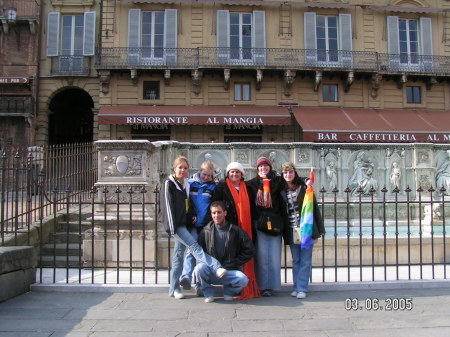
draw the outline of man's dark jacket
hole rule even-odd
[[[213,221],[211,221],[202,230],[198,239],[198,243],[201,245],[205,252],[219,260],[219,261],[225,269],[232,270],[242,270],[242,266],[252,258],[256,252],[252,241],[246,232],[237,226],[230,224],[225,245],[225,253],[223,259],[218,259],[215,247],[214,238],[215,225]]]

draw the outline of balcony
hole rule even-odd
[[[295,49],[263,48],[234,48],[201,47],[195,48],[105,48],[96,50],[96,69],[192,69],[211,68],[283,69],[334,71],[347,71],[391,73],[413,73],[421,75],[438,76],[450,76],[450,57],[438,56],[416,56],[411,60],[417,63],[411,63],[408,55],[381,54],[376,52],[346,51],[334,51]]]
[[[0,96],[0,116],[29,116],[34,114],[34,110],[33,99],[32,97],[28,95],[14,96]]]
[[[74,55],[70,56],[59,56],[51,58],[51,75],[76,76],[85,76],[89,75],[90,71],[90,64],[92,56],[85,56]]]

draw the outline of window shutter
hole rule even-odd
[[[177,9],[166,9],[165,12],[164,24],[165,26],[164,45],[165,49],[165,57],[166,65],[176,65],[177,61]]]
[[[351,14],[339,14],[339,21],[340,41],[340,45],[339,49],[341,50],[340,55],[343,67],[352,67],[352,27]]]
[[[47,29],[47,48],[46,52],[47,56],[58,56],[59,40],[59,33],[60,13],[58,12],[48,12]]]
[[[316,13],[312,12],[304,12],[304,42],[305,50],[305,63],[314,65],[316,62],[317,47],[316,32]]]
[[[84,21],[83,44],[83,55],[86,56],[90,56],[94,55],[95,51],[95,32],[96,16],[96,12],[85,12],[84,15]]]
[[[266,41],[265,18],[265,11],[253,11],[253,21],[252,38],[253,56],[254,60],[254,64],[259,65],[265,65],[266,61]]]
[[[217,54],[219,64],[227,64],[228,62],[230,51],[229,52],[230,41],[230,37],[229,26],[230,28],[229,19],[229,10],[218,10],[217,13],[217,33],[216,31],[217,38],[218,56]]]
[[[388,16],[387,19],[388,46],[389,60],[389,66],[390,70],[399,70],[400,66],[400,62],[399,31],[399,21],[397,16]]]
[[[129,9],[128,16],[128,63],[131,65],[135,65],[139,64],[140,56],[139,58],[140,53],[141,41],[140,42],[141,32],[141,9]]]
[[[420,32],[421,46],[421,50],[423,65],[425,71],[433,71],[433,56],[432,31],[432,22],[431,18],[422,17],[420,20]]]

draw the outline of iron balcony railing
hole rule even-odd
[[[80,75],[84,76],[89,75],[90,71],[90,64],[91,56],[75,55],[69,56],[62,56],[52,57],[51,68],[51,75]]]
[[[4,115],[13,116],[27,116],[35,114],[33,108],[34,106],[33,101],[33,97],[29,95],[21,95],[19,96],[1,96],[0,103],[0,116],[6,116]]]
[[[196,48],[103,48],[97,50],[96,59],[96,69],[125,69],[130,68],[153,69],[187,69],[210,68],[231,68],[292,69],[305,70],[330,70],[399,73],[407,72],[442,76],[450,74],[450,57],[444,56],[430,56],[402,54],[381,54],[376,52],[360,51],[337,51],[298,49],[264,48],[235,48],[200,47]]]

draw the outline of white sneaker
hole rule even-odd
[[[223,297],[225,301],[231,301],[235,298],[232,296],[228,295],[224,295]]]
[[[208,296],[210,297],[206,297],[204,301],[207,303],[211,303],[214,302],[214,297],[212,296]]]
[[[305,292],[300,291],[299,293],[298,291],[296,298],[299,299],[303,299],[307,297],[305,296],[307,296]]]
[[[291,292],[291,296],[293,297],[297,297],[297,290],[296,292],[295,290]]]
[[[175,290],[177,291],[174,291],[174,298],[177,299],[183,299],[185,297],[184,294],[179,291]]]
[[[221,278],[226,274],[227,270],[223,268],[218,268],[216,271],[216,276],[219,278]]]

